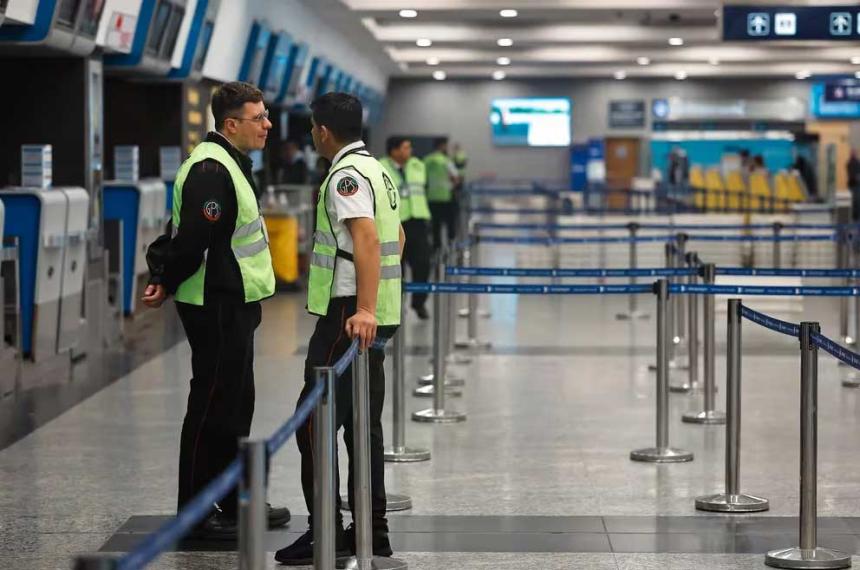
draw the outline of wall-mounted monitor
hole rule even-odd
[[[170,16],[172,5],[165,0],[160,0],[157,5],[153,14],[153,19],[149,31],[146,44],[146,52],[151,55],[157,56],[159,52],[159,47],[162,43]]]
[[[206,20],[203,24],[200,35],[194,58],[193,67],[194,71],[201,71],[204,65],[211,41],[214,28],[214,22],[210,20]]]
[[[57,10],[56,17],[56,25],[67,28],[74,28],[81,2],[81,0],[60,0]]]
[[[269,44],[267,54],[260,81],[260,88],[270,97],[276,97],[281,89],[289,60],[291,43],[289,35],[283,32],[272,34]]]
[[[107,0],[86,0],[83,10],[80,16],[80,21],[78,27],[78,33],[89,38],[95,38],[97,34],[101,18]]]
[[[305,69],[308,56],[308,46],[304,43],[297,43],[293,42],[290,48],[289,56],[282,86],[278,98],[281,102],[293,98],[298,94],[300,83]]]
[[[263,24],[259,22],[254,22],[252,26],[243,60],[242,66],[240,70],[239,80],[255,84],[259,84],[266,53],[271,35],[271,31]]]
[[[184,9],[177,5],[172,8],[162,41],[158,51],[161,57],[165,59],[171,59],[178,40],[180,30],[185,13]]]
[[[570,98],[515,98],[493,99],[489,115],[493,142],[497,146],[568,147],[571,142],[571,117],[572,103]]]

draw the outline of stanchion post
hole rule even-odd
[[[458,302],[462,295],[458,294],[454,294],[450,303],[448,303],[448,310],[449,314],[447,319],[448,325],[448,333],[447,337],[448,343],[446,350],[446,357],[450,363],[457,364],[468,364],[473,360],[470,356],[456,353],[454,349],[462,344],[456,342],[457,332],[457,308]],[[457,248],[452,248],[448,253],[448,266],[459,266],[458,258],[461,258],[461,251]],[[462,278],[455,277],[450,280],[454,283],[460,283]]]
[[[687,335],[688,343],[688,378],[685,383],[678,385],[670,385],[670,391],[678,393],[688,393],[692,391],[696,391],[700,388],[699,379],[699,339],[698,296],[690,295],[688,301],[688,331]],[[696,269],[701,264],[696,253],[690,252],[685,255],[685,260],[689,269]],[[694,273],[688,276],[688,284],[695,285],[698,276]]]
[[[725,492],[697,498],[695,502],[696,509],[706,511],[736,513],[758,512],[768,510],[769,506],[768,500],[754,496],[741,494],[740,489],[740,452],[741,430],[741,361],[742,351],[741,332],[742,328],[741,299],[729,299],[727,315],[727,363],[726,412],[727,418],[725,464]]]
[[[782,267],[781,260],[781,233],[784,226],[781,222],[778,221],[773,223],[773,266],[778,269]]]
[[[336,456],[335,384],[337,379],[334,367],[315,368],[316,383],[324,383],[325,389],[316,406],[313,418],[314,444],[314,512],[312,517],[314,542],[314,570],[327,570],[334,567],[336,560],[336,539],[335,535],[336,513],[336,478],[334,473]]]
[[[715,359],[715,300],[713,295],[704,295],[703,303],[704,311],[703,335],[704,347],[703,353],[704,359],[704,383],[703,387],[704,397],[704,408],[702,412],[685,414],[682,418],[684,422],[689,423],[713,425],[726,423],[726,417],[724,412],[715,410],[716,404]],[[717,268],[714,264],[704,264],[703,269],[703,277],[705,284],[714,285]]]
[[[467,326],[467,340],[455,343],[456,348],[465,348],[473,351],[488,350],[491,346],[490,341],[482,341],[479,336],[478,326],[479,308],[479,295],[476,293],[468,293]],[[472,243],[473,250],[472,256],[475,266],[480,266],[479,247],[477,235]],[[472,282],[474,278],[470,276],[468,282]]]
[[[413,421],[437,423],[451,423],[464,421],[466,418],[465,414],[445,409],[445,400],[446,390],[444,384],[444,380],[446,373],[446,360],[444,354],[444,348],[447,343],[446,339],[447,325],[445,321],[448,315],[447,306],[448,300],[446,294],[437,291],[434,295],[434,335],[433,384],[433,407],[428,409],[413,413]]]
[[[406,330],[404,319],[406,295],[404,293],[401,305],[401,324],[393,339],[393,363],[392,394],[393,398],[392,419],[392,446],[385,450],[384,459],[388,462],[400,463],[425,461],[430,459],[431,455],[429,450],[421,448],[411,448],[406,446],[406,405],[405,362]]]
[[[462,386],[465,381],[461,378],[452,378],[447,366],[447,352],[449,344],[450,327],[448,323],[450,316],[450,304],[455,301],[438,292],[433,297],[433,355],[430,360],[431,368],[429,373],[418,378],[419,387],[412,392],[415,397],[433,397],[435,390],[437,369],[436,362],[440,354],[443,361],[441,369],[443,375],[440,380],[443,384],[448,395],[455,396],[461,396],[462,392],[455,387]],[[439,266],[438,271],[444,273],[444,261]],[[439,282],[445,282],[447,278],[442,278]]]
[[[264,441],[242,438],[239,443],[240,453],[243,463],[243,474],[239,484],[239,570],[263,570],[266,565],[265,533],[267,528],[266,485],[266,447]]]
[[[92,554],[81,555],[76,558],[73,570],[115,570],[118,566],[118,560],[115,554],[107,553]]]
[[[638,243],[636,238],[641,225],[635,222],[631,222],[627,224],[630,239],[629,248],[629,268],[635,270],[638,268]],[[649,315],[642,311],[638,310],[638,295],[631,293],[628,297],[628,313],[617,313],[616,318],[620,320],[648,319]],[[635,275],[630,278],[630,285],[635,285],[638,280]]]
[[[837,247],[838,267],[842,269],[848,269],[850,265],[850,233],[844,229],[840,229],[837,240]],[[852,345],[856,341],[851,336],[849,332],[849,301],[848,297],[842,296],[840,300],[840,340],[847,345]],[[844,280],[844,286],[849,287],[852,281],[847,276]]]
[[[686,300],[684,295],[675,295],[675,313],[676,323],[675,336],[672,341],[678,345],[682,345],[685,334],[686,318],[685,320]],[[676,235],[676,248],[675,252],[676,256],[676,267],[681,268],[685,267],[686,251],[686,245],[689,238],[688,234],[682,232]],[[678,277],[669,281],[681,282],[682,278]]]
[[[851,559],[850,555],[831,549],[819,547],[817,541],[817,421],[818,393],[817,364],[818,348],[811,337],[813,333],[818,334],[820,330],[819,322],[801,322],[800,334],[801,363],[800,444],[800,489],[799,546],[768,552],[765,561],[768,566],[779,568],[804,569],[816,569],[847,568],[851,566]]]
[[[446,319],[448,318],[447,309],[445,315],[439,313],[440,309],[436,304],[436,300],[434,297],[434,312],[433,316],[434,344],[436,340],[435,332],[437,325],[444,322],[446,329],[442,337],[445,344],[442,347],[442,351],[443,357],[447,359],[449,331]],[[413,394],[419,397],[428,397],[432,395],[433,391],[432,386],[435,380],[432,368],[429,373],[418,376],[418,383],[423,386],[416,389]],[[447,255],[444,250],[440,250],[437,255],[436,262],[436,268],[437,282],[444,283],[448,281],[446,269],[446,261]],[[462,378],[451,378],[450,375],[444,379],[446,387],[450,387],[463,384]],[[430,361],[432,367],[436,354],[435,345],[434,346],[433,357]],[[452,390],[448,394],[460,396],[459,392]],[[451,303],[456,302],[452,299]]]
[[[668,358],[668,309],[669,293],[668,280],[660,279],[655,284],[655,293],[657,297],[656,324],[657,333],[656,346],[656,361],[657,365],[656,384],[656,446],[631,452],[630,459],[636,461],[659,463],[666,463],[685,462],[693,460],[693,453],[669,447],[669,421]]]

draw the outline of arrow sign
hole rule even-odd
[[[833,35],[841,36],[850,35],[852,27],[852,14],[845,12],[830,13],[830,30]]]
[[[769,34],[770,28],[770,15],[767,13],[753,13],[748,15],[748,33],[752,36],[765,36]]]

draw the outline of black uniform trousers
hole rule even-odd
[[[304,371],[304,384],[297,405],[301,404],[315,385],[314,367],[331,366],[349,349],[351,342],[345,331],[346,322],[356,311],[356,297],[339,297],[331,299],[326,316],[319,317],[309,344]],[[384,350],[369,350],[369,377],[371,492],[374,530],[387,531],[383,432],[381,418],[385,395],[384,360]],[[336,381],[335,406],[335,420],[337,429],[344,427],[343,437],[349,458],[348,477],[348,498],[350,510],[354,510],[353,425],[353,397],[352,366]],[[296,439],[301,456],[301,482],[308,512],[313,515],[314,490],[313,415],[297,430]],[[398,327],[378,327],[377,337],[391,338]],[[341,520],[341,502],[338,495],[336,517]],[[339,470],[336,469],[337,490],[340,488]]]
[[[408,265],[411,271],[411,281],[416,282],[428,282],[430,275],[430,264],[431,252],[428,220],[413,218],[402,223],[406,239],[403,255],[403,266]],[[424,306],[428,297],[428,293],[412,293],[411,305],[414,308],[419,308]]]
[[[186,413],[181,434],[179,469],[178,508],[181,508],[235,459],[238,452],[238,438],[249,436],[254,411],[255,395],[253,365],[254,333],[261,321],[261,305],[256,302],[250,303],[231,297],[210,296],[202,307],[178,302],[176,306],[191,347],[192,355],[192,375]],[[237,514],[237,495],[235,489],[219,503],[225,514],[232,517]]]
[[[449,244],[454,242],[456,234],[457,216],[457,202],[453,199],[447,202],[429,202],[432,218],[432,223],[433,245],[434,251],[438,251],[442,246],[442,226],[446,225],[447,238]]]

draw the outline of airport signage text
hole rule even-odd
[[[729,41],[860,41],[860,7],[845,5],[823,6],[725,5],[722,12],[723,40]]]

